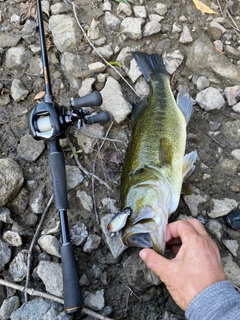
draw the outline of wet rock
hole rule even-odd
[[[9,269],[9,273],[10,273],[12,277],[14,282],[18,282],[22,281],[25,277],[27,273],[27,257],[28,251],[24,249],[25,250],[21,250],[15,257],[10,264]]]
[[[161,282],[158,276],[151,271],[151,270],[147,268],[146,264],[139,258],[139,253],[140,252],[136,251],[134,253],[130,255],[126,261],[123,266],[123,271],[130,287],[135,289],[133,290],[136,291],[142,291],[151,286],[158,285],[161,283]]]
[[[66,169],[67,185],[67,189],[70,190],[74,189],[78,186],[80,185],[83,180],[83,176],[80,170],[77,166],[67,165],[66,164]]]
[[[43,212],[45,208],[45,185],[43,185],[35,191],[33,195],[31,200],[30,201],[30,206],[33,212],[37,214],[39,214]]]
[[[82,97],[92,92],[92,86],[95,81],[95,79],[93,78],[86,78],[88,79],[84,79],[81,85],[81,87],[78,92],[79,96]]]
[[[0,186],[1,184],[0,193],[0,207],[4,206],[6,204],[10,201],[15,198],[15,197],[19,191],[24,181],[23,174],[21,169],[19,165],[12,159],[4,158],[6,159],[0,159]]]
[[[238,202],[234,199],[230,199],[226,198],[222,200],[214,199],[210,200],[213,204],[213,208],[209,213],[208,211],[208,216],[211,218],[217,218],[226,215],[230,212],[234,210],[238,207]]]
[[[29,199],[29,193],[27,189],[23,188],[22,188],[14,200],[12,201],[11,205],[11,209],[15,214],[20,215],[24,215],[28,205]]]
[[[0,47],[4,48],[11,47],[16,47],[18,44],[22,36],[10,33],[6,33],[2,32],[0,35]]]
[[[225,101],[223,97],[219,91],[216,88],[210,87],[207,88],[199,92],[196,97],[196,101],[200,106],[202,108],[208,111],[221,108],[225,105]]]
[[[154,20],[151,21],[146,23],[143,30],[143,37],[146,37],[160,32],[161,28],[161,24],[158,22]]]
[[[84,191],[78,190],[76,194],[76,197],[79,198],[80,201],[84,209],[88,211],[89,212],[91,212],[93,209],[93,201],[91,196],[86,193],[88,192]]]
[[[90,234],[87,238],[87,239],[83,247],[83,251],[86,252],[91,252],[99,247],[99,246],[101,242],[101,237],[100,237],[96,234]]]
[[[161,3],[157,3],[154,9],[155,12],[162,16],[166,14],[167,12],[167,6],[165,4]]]
[[[142,38],[142,26],[144,22],[144,20],[140,18],[136,18],[128,17],[121,22],[121,27],[120,25],[121,31],[121,33],[125,35],[129,38],[133,40],[137,40]]]
[[[198,90],[201,91],[205,89],[210,86],[210,81],[204,76],[200,76],[197,80],[196,85]]]
[[[0,240],[0,269],[1,271],[10,260],[11,256],[11,250],[8,245],[4,242]]]
[[[239,248],[239,244],[238,244],[237,240],[223,239],[222,242],[226,247],[232,254],[233,256],[237,257],[237,253]]]
[[[38,239],[38,243],[41,248],[47,253],[54,256],[59,257],[61,257],[60,252],[60,243],[56,237],[51,235],[43,235]]]
[[[101,106],[101,109],[109,112],[117,123],[120,123],[125,120],[130,113],[131,112],[131,108],[130,103],[126,101],[122,93],[121,87],[119,83],[113,78],[108,76],[105,86],[101,91],[102,99],[103,97],[103,102]],[[117,95],[118,99],[115,99]]]
[[[12,70],[25,68],[28,64],[30,56],[31,58],[31,53],[23,47],[15,47],[8,49],[8,51],[6,53],[6,68]]]
[[[186,64],[195,74],[200,74],[205,76],[212,82],[219,83],[227,85],[233,85],[240,84],[240,69],[230,62],[228,58],[223,55],[216,50],[212,43],[206,35],[201,35],[192,45],[191,47],[188,47]]]
[[[209,196],[207,195],[203,195],[201,194],[199,189],[194,189],[194,194],[189,195],[185,195],[184,198],[185,201],[189,209],[190,210],[193,217],[197,217],[199,213],[199,211],[198,206],[202,204],[207,202],[209,198]]]
[[[88,233],[86,225],[82,222],[81,221],[77,221],[70,229],[70,237],[71,241],[74,245],[79,246],[83,243],[88,236]]]
[[[230,87],[226,87],[224,91],[224,93],[225,95],[229,106],[233,106],[239,102],[240,98],[240,85],[235,85],[237,86]]]
[[[14,79],[11,86],[11,95],[14,100],[14,101],[18,102],[25,99],[27,96],[29,92],[23,85],[21,81],[18,79]]]
[[[105,25],[109,28],[115,31],[117,31],[119,29],[121,22],[122,21],[111,13],[107,11],[104,13],[104,17],[103,20]]]
[[[225,273],[227,277],[227,280],[231,281],[234,285],[239,286],[240,286],[240,269],[238,265],[233,261],[231,256],[227,256],[222,259],[224,270]]]
[[[85,291],[84,305],[85,305],[90,308],[94,310],[98,311],[103,309],[105,305],[104,292],[103,288],[102,290],[99,290],[94,293],[89,292]]]
[[[64,318],[62,314],[62,318],[58,318],[59,312],[62,308],[57,304],[56,303],[41,299],[42,298],[36,298],[24,304],[20,307],[20,308],[13,312],[11,316],[11,320],[33,320],[31,319],[38,320],[51,320],[55,319],[60,320],[64,320]]]
[[[183,28],[182,32],[179,39],[179,42],[185,44],[190,43],[194,40],[193,39],[191,35],[190,28],[189,30],[188,26],[184,25]]]
[[[46,291],[50,293],[51,294],[62,297],[63,288],[62,271],[62,269],[61,264],[55,262],[45,261],[40,261],[36,269],[36,272],[43,282],[46,288]]]
[[[67,15],[63,14],[59,15],[52,15],[49,20],[49,28],[52,33],[54,43],[59,51],[62,52],[73,49],[77,44],[78,42],[78,36],[79,32],[75,19]]]
[[[205,226],[208,231],[217,238],[218,241],[221,242],[223,233],[223,227],[221,223],[217,220],[213,219],[209,219],[209,221],[207,222]]]
[[[8,320],[10,317],[13,311],[14,311],[18,308],[20,303],[19,298],[20,297],[14,296],[13,296],[9,298],[4,300],[0,309],[0,319],[3,320]]]
[[[104,235],[106,243],[107,243],[108,247],[112,254],[115,259],[119,257],[123,251],[127,248],[123,243],[121,239],[121,233],[120,233],[116,235],[112,236],[110,231],[107,229],[108,224],[113,217],[113,215],[112,214],[108,214],[106,215],[101,217],[101,229]]]
[[[14,247],[21,246],[22,244],[22,239],[21,237],[17,232],[13,231],[6,231],[3,235],[3,240],[6,242],[10,245]]]
[[[25,135],[20,139],[20,143],[18,146],[17,150],[20,157],[30,162],[32,162],[38,159],[38,157],[42,154],[45,149],[45,145],[44,141],[40,140],[40,141],[35,140],[31,135]]]
[[[145,19],[147,16],[147,14],[145,6],[133,6],[133,10],[135,17]]]
[[[173,74],[176,70],[181,64],[184,58],[184,57],[180,51],[179,50],[175,50],[172,52],[164,52],[162,57],[167,70],[170,74]]]

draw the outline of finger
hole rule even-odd
[[[179,251],[181,247],[181,245],[173,245],[171,248],[174,253],[177,254],[178,254]]]
[[[173,238],[165,244],[170,245],[178,244],[178,245],[182,244],[181,238],[177,237],[179,238]]]
[[[155,273],[161,278],[161,273],[167,270],[168,270],[167,265],[169,264],[169,260],[168,260],[151,249],[142,249],[139,254],[140,258],[145,262],[149,269],[150,269]]]
[[[197,219],[191,219],[187,220],[193,227],[197,232],[203,235],[207,235],[208,237],[208,235],[205,228],[204,227],[201,222]]]

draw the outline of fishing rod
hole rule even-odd
[[[80,311],[83,306],[83,301],[80,288],[76,261],[74,252],[74,248],[70,240],[67,214],[68,204],[66,176],[64,155],[58,139],[65,138],[68,127],[77,122],[79,130],[84,122],[85,124],[104,123],[110,120],[109,112],[104,112],[91,116],[82,108],[88,106],[100,106],[102,103],[102,98],[99,92],[95,91],[88,95],[78,98],[72,98],[69,104],[69,108],[62,107],[53,101],[49,69],[44,30],[42,13],[41,0],[37,0],[37,6],[39,29],[42,57],[44,79],[45,85],[45,102],[41,102],[36,105],[31,112],[29,122],[31,132],[34,139],[39,140],[45,140],[49,147],[49,162],[53,185],[55,201],[55,206],[59,213],[61,228],[62,242],[60,251],[61,255],[63,280],[63,290],[64,306],[66,313],[70,314]]]

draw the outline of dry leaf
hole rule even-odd
[[[226,53],[221,50],[217,47],[215,45],[215,49],[219,52],[225,55]]]
[[[49,18],[49,12],[50,6],[49,1],[45,0],[42,0],[41,2],[42,12],[45,13]]]
[[[32,0],[30,0],[25,3],[21,2],[20,18],[20,22],[24,22],[26,20],[30,17],[33,17],[36,21],[37,19],[37,13],[36,2]]]
[[[33,99],[33,100],[37,100],[43,98],[45,95],[45,91],[40,91],[42,92],[37,93]]]
[[[209,7],[199,0],[193,0],[194,3],[197,9],[205,13],[212,14],[218,14],[214,11]]]
[[[50,48],[51,48],[52,44],[51,40],[49,38],[45,38],[46,48],[48,52]]]
[[[4,93],[8,93],[10,91],[6,88],[2,88],[1,92],[0,92],[2,96]]]
[[[93,18],[89,28],[87,32],[87,36],[92,40],[95,40],[99,38],[99,30],[98,26],[100,22],[97,21]]]

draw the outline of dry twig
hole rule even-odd
[[[50,207],[52,203],[54,196],[55,195],[52,195],[49,200],[45,209],[42,215],[39,223],[33,238],[30,245],[28,252],[27,259],[27,271],[26,278],[25,291],[24,289],[25,295],[25,302],[29,301],[28,300],[28,289],[30,273],[31,260],[31,256],[33,248],[36,242],[40,232],[43,222]]]
[[[98,51],[95,47],[93,43],[90,40],[81,24],[78,19],[76,11],[76,7],[79,8],[71,1],[67,0],[72,6],[73,7],[73,11],[76,21],[84,36],[88,42],[89,44],[98,55],[104,62],[107,65],[113,69],[120,77],[130,88],[138,97],[140,97],[133,87],[130,84],[121,74],[113,65],[109,64],[106,60]]]
[[[63,305],[64,303],[63,299],[59,297],[46,293],[36,290],[32,288],[27,288],[23,286],[19,285],[15,283],[12,283],[2,279],[0,279],[0,285],[1,285],[12,288],[19,291],[26,293],[32,296],[36,296],[39,297],[56,302]],[[87,308],[83,307],[82,310],[82,312],[96,318],[96,319],[103,320],[113,320],[113,319],[99,314]]]

